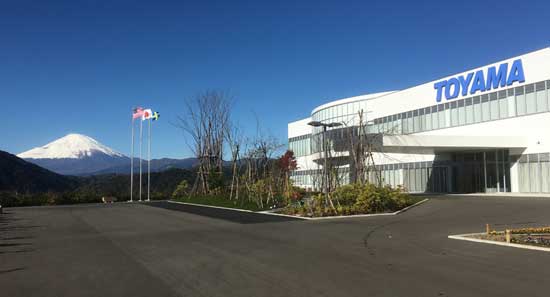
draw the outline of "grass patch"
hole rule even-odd
[[[175,201],[187,203],[191,203],[212,206],[224,207],[228,208],[241,209],[253,211],[260,211],[265,210],[258,207],[257,204],[251,201],[241,200],[230,200],[223,196],[208,196],[195,196],[173,199]]]

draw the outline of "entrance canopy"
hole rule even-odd
[[[479,150],[506,149],[522,151],[527,147],[528,141],[526,137],[522,136],[461,136],[439,135],[384,135],[382,140],[383,146],[383,151],[387,153],[433,154],[443,152],[450,152]]]

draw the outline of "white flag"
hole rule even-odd
[[[142,116],[142,120],[144,120],[151,119],[153,115],[153,113],[151,109],[144,109],[143,112]]]

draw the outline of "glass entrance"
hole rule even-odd
[[[492,151],[468,152],[455,153],[453,157],[454,164],[453,168],[455,188],[457,192],[464,193],[495,192],[510,192],[510,168],[509,155],[507,150],[490,150]]]

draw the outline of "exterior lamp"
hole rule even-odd
[[[326,145],[325,136],[327,129],[327,127],[331,127],[331,128],[335,127],[342,126],[342,122],[323,123],[319,121],[312,121],[307,124],[313,127],[323,127],[322,137],[323,149],[323,157],[324,161],[323,172],[324,182],[323,180],[324,185],[323,189],[325,193],[326,197],[327,201],[328,199],[328,184],[329,178],[327,168],[327,149]]]

